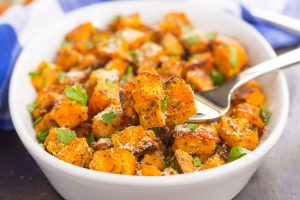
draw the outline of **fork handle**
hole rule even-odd
[[[300,63],[300,48],[291,51],[287,53],[281,55],[272,59],[259,64],[246,70],[242,72],[238,75],[237,76],[234,82],[232,89],[232,91],[236,89],[238,87],[255,78],[262,75],[272,71],[275,70],[283,68],[288,67],[297,63]]]

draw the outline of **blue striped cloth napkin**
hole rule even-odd
[[[38,0],[26,7],[20,5],[16,5],[9,9],[0,19],[0,130],[13,130],[13,125],[11,121],[8,106],[8,87],[11,73],[17,58],[21,51],[40,30],[49,26],[66,14],[71,11],[90,4],[107,1],[109,0]],[[267,40],[274,48],[279,48],[292,46],[300,43],[300,37],[264,23],[256,19],[251,14],[246,8],[236,1],[231,1],[227,0],[217,2],[224,12],[228,12],[240,17],[255,27]],[[286,2],[282,4],[283,8],[281,9],[284,14],[300,19],[300,0],[282,0]],[[271,4],[274,4],[274,1],[267,1]],[[232,9],[232,4],[235,4],[234,9]]]

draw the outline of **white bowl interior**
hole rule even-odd
[[[205,31],[215,31],[219,33],[233,36],[239,39],[245,46],[249,55],[250,65],[254,65],[275,56],[274,52],[261,36],[249,26],[239,20],[211,10],[204,7],[191,7],[183,3],[149,2],[121,2],[116,3],[105,3],[87,7],[70,14],[69,16],[63,19],[54,26],[45,31],[38,37],[27,47],[23,51],[16,65],[14,70],[10,88],[10,108],[13,121],[19,135],[26,147],[34,157],[50,163],[54,167],[57,163],[61,167],[67,165],[70,173],[74,172],[73,169],[77,172],[84,169],[77,168],[53,159],[47,156],[43,149],[37,144],[33,127],[30,115],[26,109],[26,105],[35,100],[36,94],[28,76],[28,72],[34,70],[39,63],[43,60],[51,61],[54,57],[56,51],[60,45],[66,33],[76,26],[83,22],[90,21],[97,27],[103,27],[114,15],[121,14],[127,14],[136,12],[141,14],[143,19],[149,24],[153,24],[159,21],[165,13],[172,11],[182,11],[186,13],[196,27]],[[264,144],[258,148],[256,156],[261,156],[267,153],[279,137],[287,116],[288,102],[286,83],[281,73],[274,72],[257,79],[262,85],[265,94],[268,100],[268,107],[273,113],[266,136],[268,137],[274,134],[272,141],[263,149]],[[249,162],[257,158],[250,158],[251,154],[235,162],[228,164],[234,166],[237,162],[236,166],[241,165],[242,160]],[[198,176],[206,173],[210,173],[210,169],[206,172],[196,173],[188,176]],[[147,180],[153,179],[157,184],[163,179],[156,179],[153,177]],[[87,174],[96,175],[94,171],[84,173]],[[227,166],[221,166],[219,170],[224,170]],[[122,179],[119,175],[117,180],[122,181]],[[171,177],[160,177],[167,179],[173,178]],[[42,158],[47,157],[48,161]],[[214,172],[219,169],[213,169]],[[277,131],[271,131],[277,129]]]

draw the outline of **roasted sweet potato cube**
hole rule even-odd
[[[80,25],[75,28],[66,35],[66,40],[69,41],[73,42],[83,40],[89,40],[91,37],[94,31],[94,28],[92,24],[88,22]]]
[[[48,130],[52,128],[52,127],[56,127],[57,125],[50,117],[50,113],[46,113],[42,118],[40,122],[35,126],[35,130],[37,134],[39,131]]]
[[[144,60],[144,61],[138,63],[138,66],[137,73],[140,74],[144,72],[148,72],[157,73],[156,68],[158,64],[148,60]]]
[[[88,79],[89,78],[89,74],[88,71],[70,70],[72,71],[66,72],[68,73],[58,72],[61,74],[58,74],[58,80],[59,84],[66,85],[76,85],[78,83],[84,84]]]
[[[42,92],[39,92],[36,100],[36,105],[33,114],[34,118],[36,118],[48,112],[53,107],[56,102],[58,98],[58,94],[53,92],[44,91],[40,91]]]
[[[163,157],[162,153],[157,151],[158,152],[149,153],[145,154],[141,162],[146,164],[156,166],[159,170],[163,170],[165,167],[164,160],[163,162],[164,157]]]
[[[139,169],[140,167],[140,175],[147,176],[162,176],[163,174],[163,172],[159,170],[156,166],[152,165],[144,164],[140,164]]]
[[[178,148],[190,154],[196,154],[200,156],[200,157],[204,155],[205,156],[208,154],[212,154],[216,146],[216,140],[214,136],[213,135],[214,130],[209,127],[201,125],[200,124],[196,130],[190,130],[190,129],[187,124],[183,125],[180,125],[176,126],[174,132],[173,136],[174,138],[174,142],[172,148],[175,152]]]
[[[127,125],[125,117],[121,108],[119,107],[111,106],[106,108],[106,109],[94,116],[93,120],[92,129],[93,135],[97,138],[105,137],[109,137],[114,133],[120,131],[122,131],[125,127]]]
[[[265,101],[265,97],[261,90],[261,88],[259,84],[255,81],[250,81],[241,87],[233,93],[232,100],[234,104],[238,104],[243,102],[247,102],[255,106],[263,105]]]
[[[180,59],[180,57],[171,56],[169,57],[161,63],[161,67],[156,70],[159,75],[160,75],[163,80],[166,80],[172,76],[178,75],[180,78],[182,75],[182,73],[184,64],[183,63]]]
[[[185,32],[191,28],[191,24],[189,20],[186,16],[185,13],[179,12],[171,12],[173,13],[168,13],[159,24],[158,27],[160,31],[160,32],[165,33],[169,32],[177,36],[178,36]]]
[[[124,28],[126,29],[121,30],[121,36],[130,46],[133,49],[140,47],[142,43],[143,43],[148,40],[148,36],[147,36],[146,32],[143,32],[136,29],[128,28]]]
[[[159,75],[157,73],[145,72],[138,75],[134,81],[135,87],[132,92],[132,96],[134,101],[134,110],[138,113],[140,125],[145,128],[159,127],[163,127],[165,124],[165,117],[164,113],[162,109],[162,104],[164,100],[164,97],[162,85]]]
[[[76,65],[80,62],[82,58],[81,54],[74,50],[70,48],[61,48],[57,53],[55,61],[55,64],[62,68],[65,71],[67,71],[71,69],[72,68],[76,67]]]
[[[196,168],[193,163],[193,157],[191,156],[186,152],[180,149],[179,149],[175,151],[175,158],[178,166],[182,173],[190,173],[195,171],[196,169]]]
[[[236,40],[232,38],[228,37],[219,37],[214,40],[213,39],[212,47],[216,65],[218,69],[225,77],[230,78],[236,75],[237,74],[244,68],[248,61],[248,57],[245,48]]]
[[[117,148],[126,149],[132,152],[133,154],[137,156],[141,156],[145,154],[146,153],[154,151],[158,149],[159,145],[159,139],[157,138],[156,137],[155,133],[151,130],[145,130],[140,126],[131,126],[126,128],[122,131],[111,136],[114,147]]]
[[[209,46],[209,42],[206,37],[202,33],[197,30],[192,30],[185,33],[181,36],[181,41],[182,39],[183,44],[188,51],[188,52],[192,54],[202,52],[208,50]]]
[[[233,108],[232,113],[235,117],[240,118],[245,118],[251,123],[255,125],[258,129],[260,133],[262,133],[264,128],[264,123],[260,115],[260,108],[256,106],[254,106],[246,102],[237,105]]]
[[[49,134],[46,139],[44,145],[46,150],[53,155],[59,159],[69,163],[75,165],[82,167],[88,167],[89,163],[90,163],[91,151],[87,143],[85,138],[74,138],[74,139],[70,141],[70,143],[66,145],[57,139],[57,134],[58,128],[51,128]]]
[[[109,70],[114,70],[112,69],[118,70],[119,79],[124,75],[129,65],[129,63],[123,60],[119,59],[114,59],[112,60],[108,63],[106,64],[105,68]]]
[[[208,159],[203,165],[201,168],[201,170],[204,170],[220,166],[221,165],[225,164],[225,160],[218,154],[215,154],[209,158]]]
[[[101,138],[99,139],[95,142],[92,143],[92,148],[96,151],[102,150],[106,150],[113,147],[113,146],[111,138]]]
[[[70,99],[66,97],[65,97],[56,103],[52,110],[50,114],[51,119],[52,119],[61,127],[72,128],[70,129],[74,128],[88,119],[87,111],[87,107]]]
[[[168,167],[164,169],[163,174],[165,176],[178,175],[178,172],[172,168],[170,167]]]
[[[184,49],[183,47],[177,38],[173,34],[169,33],[168,33],[164,35],[161,41],[162,47],[163,45],[164,50],[167,55],[176,56],[181,56],[185,54]]]
[[[88,111],[90,116],[93,116],[102,111],[107,107],[111,105],[118,105],[120,104],[119,95],[119,87],[117,83],[108,79],[104,79],[106,80],[99,80],[96,85],[90,98],[88,104]]]
[[[143,31],[146,30],[146,26],[144,22],[142,20],[139,14],[130,14],[132,15],[124,16],[115,16],[112,22],[108,25],[109,29],[115,31],[119,29],[130,28],[139,30]]]
[[[124,149],[120,149],[110,148],[112,149],[96,151],[93,156],[92,160],[89,166],[89,168],[93,170],[112,173],[119,174],[130,175],[134,175],[136,171],[136,165],[137,165],[135,156],[130,152]]]
[[[223,116],[221,119],[220,123],[219,134],[223,141],[231,147],[235,146],[239,146],[252,151],[253,150],[258,146],[259,141],[259,137],[258,133],[257,128],[252,125],[246,118],[232,118],[227,116]]]
[[[141,47],[141,53],[144,60],[150,61],[154,63],[158,63],[163,55],[163,48],[159,45],[153,42],[149,41],[150,42],[145,42]]]
[[[117,58],[126,60],[130,60],[130,56],[129,53],[130,47],[127,41],[121,38],[117,38],[117,36],[115,36],[107,41],[105,45],[102,46],[97,48],[98,56],[102,57],[111,58]]]
[[[77,65],[76,68],[76,69],[81,70],[87,69],[92,66],[97,66],[99,63],[99,61],[96,56],[91,54],[86,54],[88,55],[84,55]]]
[[[130,123],[130,124],[137,125],[139,121],[139,119],[138,115],[134,109],[134,103],[132,95],[132,91],[135,87],[135,84],[132,82],[130,81],[121,85],[120,93],[119,98],[120,96],[121,106],[125,115],[128,119]]]
[[[186,77],[186,81],[197,91],[204,91],[212,89],[214,87],[211,78],[201,69],[195,69],[187,72]]]
[[[184,66],[183,71],[183,75],[185,76],[187,71],[195,69],[200,69],[204,70],[209,75],[214,68],[214,59],[211,53],[209,52],[204,52],[202,53],[197,53],[192,55],[188,60]]]
[[[31,75],[31,80],[33,85],[37,91],[46,90],[57,81],[57,75],[58,67],[45,61],[42,61],[39,65],[37,69],[34,71],[29,73],[30,77]]]
[[[167,117],[166,120],[167,125],[172,126],[186,122],[188,118],[196,114],[197,110],[195,105],[193,92],[191,88],[188,84],[186,84],[184,80],[177,76],[173,76],[169,80],[165,82],[164,87],[165,93],[167,97],[167,101],[166,112]]]

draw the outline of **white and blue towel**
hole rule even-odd
[[[8,107],[8,88],[10,76],[16,60],[21,52],[35,35],[41,30],[50,26],[66,14],[71,11],[90,4],[107,1],[109,0],[38,0],[28,6],[24,7],[20,5],[16,5],[9,9],[0,19],[0,129],[5,130],[12,130],[13,126],[10,117]],[[214,2],[218,4],[218,7],[227,12],[229,11],[238,17],[240,17],[255,27],[267,40],[274,48],[279,48],[292,46],[300,43],[300,37],[259,21],[248,12],[247,8],[243,6],[235,0],[229,1],[230,0],[223,1],[219,0]],[[261,7],[273,10],[300,19],[300,0],[251,0],[251,3]],[[190,2],[202,1],[203,0],[186,0],[188,4]],[[20,85],[20,90],[23,88]]]

